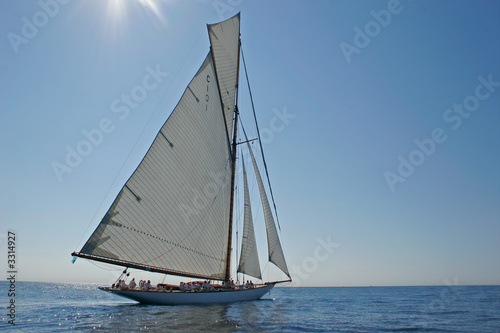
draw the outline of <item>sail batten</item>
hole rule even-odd
[[[247,142],[248,149],[252,160],[253,165],[257,180],[262,203],[266,228],[268,245],[269,261],[273,263],[285,273],[289,278],[290,276],[277,231],[267,197],[260,173],[258,168],[251,148],[249,142]]]
[[[242,158],[244,185],[244,227],[242,239],[242,243],[240,261],[238,271],[239,272],[261,279],[261,274],[254,228],[250,200],[246,170],[243,156]]]

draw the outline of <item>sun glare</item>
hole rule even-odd
[[[106,31],[103,34],[107,39],[116,40],[118,35],[121,35],[125,21],[124,23],[126,17],[125,12],[125,8],[126,2],[121,0],[108,0],[107,4],[106,17],[106,23],[105,21],[106,28],[102,31]]]
[[[112,17],[119,22],[124,21],[128,11],[133,10],[137,10],[137,5],[134,9],[131,5],[135,2],[135,6],[138,2],[142,6],[145,12],[153,14],[160,22],[165,23],[165,20],[159,8],[156,0],[137,0],[133,1],[125,0],[108,0],[108,10],[107,8],[108,17]]]
[[[123,15],[125,4],[126,2],[122,0],[108,0],[108,7],[107,12],[108,16],[112,16],[115,18],[120,19]]]
[[[160,10],[159,9],[155,0],[138,0],[145,8],[146,9],[151,11],[152,13],[160,22],[165,23],[166,23],[164,18]]]
[[[164,25],[167,23],[163,15],[159,5],[158,0],[108,0],[107,2],[105,27],[103,32],[104,38],[107,42],[119,40],[123,35],[127,33],[127,29],[131,28],[130,24],[134,25],[136,22],[132,22],[135,21],[146,20]]]

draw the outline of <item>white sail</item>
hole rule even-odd
[[[242,239],[242,244],[240,260],[238,271],[239,272],[261,279],[261,274],[256,241],[253,223],[247,177],[244,160],[242,159],[244,182],[244,227]]]
[[[141,162],[122,188],[98,226],[79,252],[74,252],[73,256],[154,272],[191,277],[220,280],[230,279],[231,235],[237,138],[233,130],[237,123],[236,102],[238,92],[239,44],[240,19],[239,14],[223,22],[207,26],[211,44],[209,54],[183,94],[179,102],[161,129]],[[227,291],[215,297],[210,296],[196,297],[212,293],[169,293],[175,297],[164,297],[165,293],[155,290],[155,296],[149,297],[150,292],[134,290],[130,294],[113,287],[104,289],[142,302],[160,304],[181,303],[185,304],[243,300],[259,298],[276,284],[284,281],[277,281],[252,289]],[[261,274],[251,210],[246,171],[244,164],[245,220],[242,249],[238,271],[259,278]],[[264,212],[269,250],[269,259],[290,277],[260,174],[250,147],[248,146],[256,174]],[[241,291],[237,297],[232,294]]]
[[[159,132],[143,160],[124,186],[98,227],[83,247],[80,253],[122,261],[123,267],[128,263],[138,263],[146,266],[146,270],[153,268],[166,268],[174,274],[219,279],[224,279],[227,253],[229,210],[231,190],[231,164],[230,149],[212,55],[209,53],[203,64],[188,86],[176,107]]]
[[[221,97],[225,115],[228,132],[228,137],[231,138],[232,134],[232,126],[235,101],[235,94],[238,82],[239,45],[240,23],[240,13],[225,21],[216,24],[208,25],[208,31],[217,74],[219,81],[219,85],[221,93]]]
[[[269,260],[282,270],[289,278],[290,276],[286,263],[286,262],[280,242],[275,224],[261,177],[251,148],[249,143],[247,142],[248,147],[253,164],[256,176],[262,203],[266,227],[268,244]]]

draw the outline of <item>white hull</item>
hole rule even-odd
[[[230,303],[234,302],[255,300],[259,299],[271,290],[274,286],[274,284],[268,284],[270,285],[261,286],[251,289],[207,292],[183,292],[173,291],[175,292],[155,291],[127,290],[120,290],[102,287],[98,288],[100,289],[145,304],[168,305],[197,304],[224,303]]]

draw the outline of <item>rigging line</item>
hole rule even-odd
[[[246,140],[248,141],[248,138],[242,122],[240,122],[241,127],[244,134]],[[251,191],[253,196],[255,187],[255,183],[254,183]],[[257,215],[260,211],[260,205],[257,205]],[[263,217],[264,215],[264,210],[262,207]],[[256,216],[254,216],[254,221],[256,218]],[[279,229],[280,231],[281,233],[281,229]],[[260,142],[260,139],[259,140]],[[259,195],[260,197],[260,194]]]
[[[252,142],[253,145],[253,141],[258,140],[256,139],[251,139],[249,140],[247,136],[244,127],[242,119],[240,122],[240,125],[245,136],[245,142],[241,142],[241,143]],[[251,190],[250,188],[251,197],[252,197],[255,191],[256,184],[256,180],[252,185]],[[247,156],[249,153],[247,149],[247,151]],[[243,149],[242,151],[242,157],[243,155]],[[260,207],[259,205],[256,207]]]
[[[255,109],[251,90],[245,61],[242,47],[240,47],[241,51],[242,58],[245,71],[245,74],[247,82],[249,93],[251,103],[254,117],[258,136],[259,140],[259,145],[260,145],[263,162],[268,182],[270,192],[273,204],[277,222],[279,230],[281,231],[278,214],[277,211],[275,202],[271,185],[267,166],[266,161],[264,156],[264,152],[258,124]],[[248,140],[248,138],[245,139]]]
[[[138,143],[140,138],[143,136],[145,130],[148,126],[163,100],[176,78],[182,68],[187,60],[194,50],[203,33],[203,30],[199,35],[196,41],[193,45],[191,49],[172,79],[169,85],[164,92],[160,100],[157,104],[155,108],[149,118],[145,126],[141,132],[134,145],[127,156],[115,177],[111,185],[98,208],[95,213],[91,221],[88,225],[79,242],[78,241],[77,249],[87,233],[91,225],[94,221],[99,211],[104,203],[115,183],[122,171],[126,163],[129,159],[131,155]]]
[[[253,215],[255,221],[260,213],[262,205],[257,205],[257,215]],[[246,140],[248,141],[248,138],[245,130],[243,124],[242,120],[240,123],[240,124]],[[256,183],[253,183],[251,191],[251,196],[254,194],[257,181],[256,179],[255,182]],[[264,212],[262,207],[263,219],[264,217]],[[255,210],[253,213],[255,214]],[[260,197],[260,194],[259,195]],[[281,229],[280,230],[281,232]]]
[[[86,259],[88,262],[101,269],[109,271],[122,271],[123,269],[122,267],[118,268],[107,268],[107,266],[103,265],[99,265],[98,262],[94,262],[93,260],[87,259]]]

